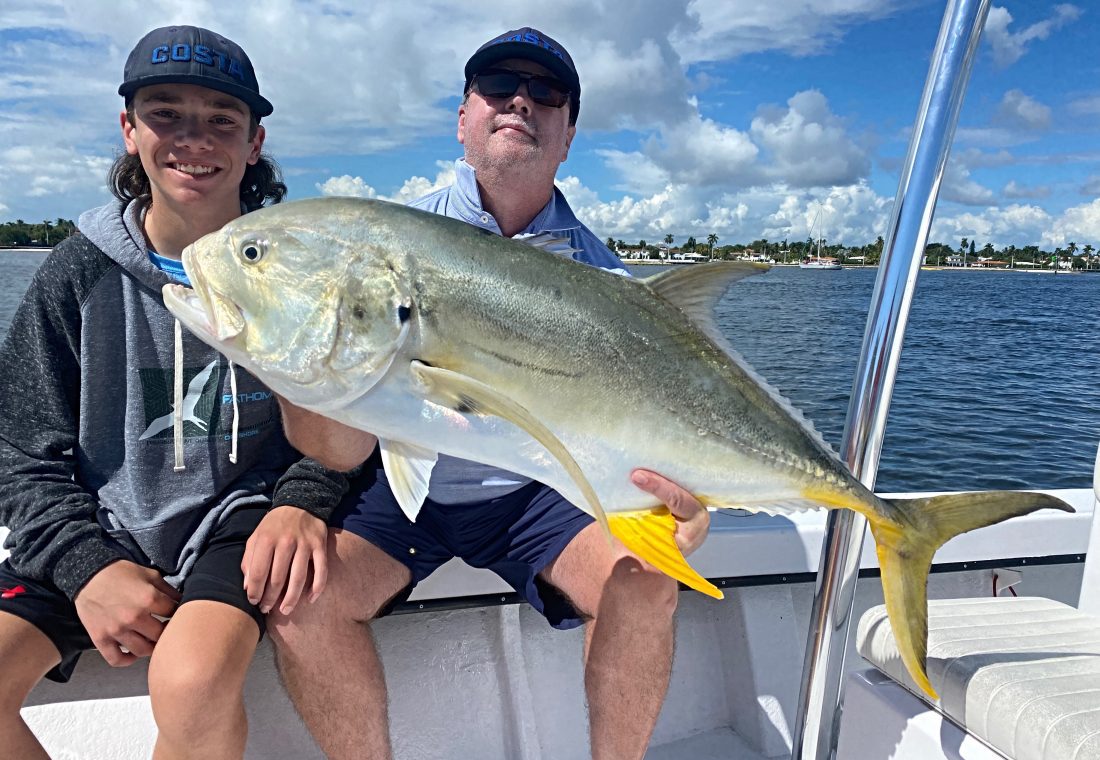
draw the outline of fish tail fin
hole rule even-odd
[[[975,492],[890,501],[899,514],[896,522],[875,515],[868,515],[871,531],[875,538],[887,611],[901,658],[916,683],[933,698],[938,698],[926,674],[927,638],[927,579],[933,556],[940,546],[956,535],[1044,508],[1073,511],[1072,507],[1059,499],[1043,494],[1007,491]]]
[[[693,589],[716,599],[724,598],[723,593],[693,569],[687,562],[675,541],[675,519],[666,507],[625,512],[612,512],[607,514],[608,523],[611,533],[632,552],[667,575]]]

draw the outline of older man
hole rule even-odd
[[[272,612],[271,622],[287,687],[312,733],[330,758],[390,757],[385,683],[367,622],[406,598],[416,584],[453,556],[497,572],[556,627],[565,629],[585,623],[585,685],[589,706],[592,755],[596,758],[640,758],[644,753],[667,689],[672,657],[677,584],[617,545],[610,547],[591,518],[544,485],[515,474],[455,458],[441,457],[433,472],[429,495],[415,525],[409,522],[393,498],[372,437],[293,409],[284,409],[291,442],[329,467],[347,470],[371,456],[347,498],[330,520],[329,589],[313,604]],[[458,140],[464,147],[453,184],[412,204],[507,236],[551,231],[570,239],[576,260],[625,273],[621,262],[577,219],[553,179],[575,136],[581,89],[575,66],[563,46],[536,29],[524,28],[489,40],[467,62],[465,96],[458,112]],[[667,503],[678,519],[677,540],[685,554],[699,546],[709,527],[708,513],[688,493],[657,474],[635,470],[632,482]],[[268,586],[261,608],[273,608],[281,583]],[[259,594],[265,579],[249,577]]]

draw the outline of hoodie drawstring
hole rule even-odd
[[[174,322],[173,391],[173,428],[174,450],[174,472],[180,472],[185,470],[183,446],[183,407],[184,403],[183,380],[183,355],[182,326],[178,319]],[[231,445],[229,459],[232,464],[237,464],[239,417],[237,382],[234,362],[228,361],[229,368],[233,411]]]
[[[174,450],[174,472],[180,472],[185,470],[183,455],[183,360],[182,327],[180,321],[175,319],[174,330],[174,378],[173,383],[174,393],[173,416]]]
[[[233,411],[232,428],[231,449],[229,457],[231,463],[237,464],[238,429],[239,421],[237,382],[235,372],[235,366],[232,360],[229,360],[228,365],[229,366]]]

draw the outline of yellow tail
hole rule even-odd
[[[892,501],[899,514],[897,521],[890,521],[873,512],[865,512],[875,539],[887,612],[902,661],[917,685],[933,698],[938,698],[926,674],[927,638],[927,578],[933,556],[938,548],[949,539],[959,534],[1044,508],[1053,508],[1072,512],[1073,508],[1057,498],[1042,494],[1005,491],[965,493]]]
[[[675,541],[675,519],[667,508],[661,507],[657,509],[607,513],[609,529],[629,550],[667,575],[695,590],[717,599],[724,599],[724,593],[696,572],[687,562]]]

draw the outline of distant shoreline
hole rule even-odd
[[[922,271],[977,272],[1004,272],[1051,275],[1074,275],[1095,274],[1100,275],[1100,269],[1055,270],[1040,268],[1026,268],[1020,267],[1011,269],[998,267],[954,267],[930,265],[921,265]],[[621,259],[624,264],[631,266],[690,266],[690,262],[674,261]],[[841,269],[877,269],[878,265],[843,264]],[[797,262],[769,264],[773,267],[780,267],[795,268],[799,266]]]

